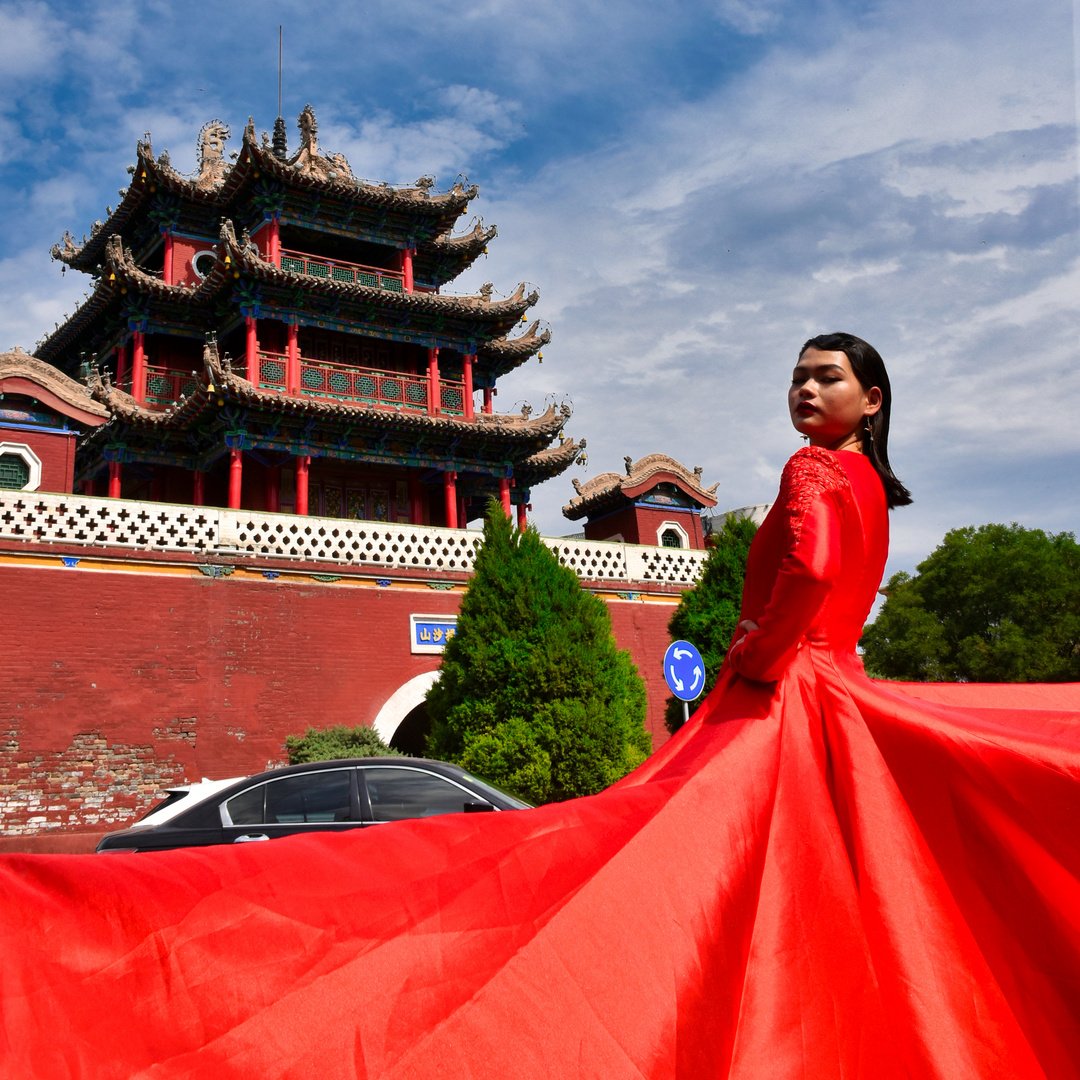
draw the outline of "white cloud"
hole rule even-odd
[[[749,35],[758,35],[774,28],[779,21],[784,0],[721,0],[717,5],[717,13],[723,21],[741,33]]]
[[[0,7],[0,84],[29,79],[36,81],[47,78],[62,48],[63,26],[44,3],[22,3]]]

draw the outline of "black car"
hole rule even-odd
[[[433,760],[399,757],[379,757],[318,762],[273,770],[249,777],[185,785],[167,789],[167,797],[132,827],[105,835],[96,848],[99,853],[146,851],[217,844],[262,841],[301,832],[338,831],[412,818],[464,812],[488,812],[530,808],[528,804],[451,764]]]

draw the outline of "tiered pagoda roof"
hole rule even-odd
[[[436,192],[430,176],[403,187],[357,179],[345,157],[319,150],[315,114],[308,105],[299,118],[301,146],[289,156],[282,121],[260,142],[250,120],[234,161],[225,156],[229,127],[213,120],[200,131],[198,170],[188,178],[173,168],[166,151],[155,157],[149,135],[139,142],[129,185],[80,245],[68,234],[53,250],[54,259],[94,277],[93,289],[84,303],[38,346],[36,364],[88,381],[94,409],[105,411],[111,422],[87,435],[79,449],[79,476],[90,484],[108,468],[110,490],[118,489],[120,464],[137,464],[136,476],[162,475],[161,467],[181,467],[199,475],[219,471],[219,458],[250,454],[268,478],[288,460],[332,460],[400,470],[411,484],[445,486],[448,516],[455,500],[500,493],[503,500],[526,504],[530,487],[569,467],[585,445],[563,435],[570,409],[550,407],[541,416],[493,414],[491,392],[497,379],[539,352],[552,336],[539,320],[523,326],[539,295],[523,285],[501,300],[489,283],[472,295],[449,295],[440,289],[478,259],[497,232],[477,218],[465,233],[453,232],[478,190],[460,177],[448,191]],[[473,390],[484,390],[484,411],[475,410]]]

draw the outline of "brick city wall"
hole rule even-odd
[[[371,723],[384,703],[403,683],[438,666],[440,657],[409,652],[409,614],[452,614],[460,602],[461,591],[396,580],[387,587],[361,575],[323,575],[337,580],[319,582],[293,569],[272,580],[259,568],[229,567],[229,576],[209,577],[195,567],[165,558],[131,561],[87,558],[85,549],[77,567],[65,568],[60,555],[0,554],[0,593],[5,599],[6,623],[0,669],[0,838],[58,829],[96,831],[127,824],[153,802],[162,788],[178,782],[247,774],[284,763],[284,737],[314,725]],[[656,746],[668,738],[662,721],[666,693],[660,662],[668,641],[666,625],[680,593],[670,589],[667,595],[606,594],[618,645],[629,649],[647,683],[650,727]]]

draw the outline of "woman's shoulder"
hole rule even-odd
[[[800,449],[788,460],[782,473],[778,501],[796,521],[802,517],[816,498],[834,492],[842,495],[851,492],[851,481],[837,454],[819,447],[808,446]]]
[[[807,446],[798,450],[786,463],[781,480],[781,494],[787,490],[806,489],[813,495],[835,490],[850,490],[851,483],[847,472],[839,459],[841,455],[819,447]]]

